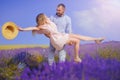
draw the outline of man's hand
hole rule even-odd
[[[72,45],[73,43],[74,42],[69,42],[69,45]]]
[[[46,34],[44,34],[46,37],[50,38],[50,35]]]

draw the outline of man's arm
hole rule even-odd
[[[66,21],[67,23],[65,32],[68,33],[72,33],[72,27],[71,18],[69,17],[68,16],[66,20],[68,21]]]
[[[67,23],[65,32],[68,33],[72,33],[72,27],[71,18],[69,17],[68,16],[66,20],[68,21],[66,21]],[[74,43],[70,42],[69,45],[72,45]]]

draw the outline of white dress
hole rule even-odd
[[[53,46],[56,50],[60,50],[63,49],[64,46],[67,42],[69,38],[69,35],[66,33],[61,33],[57,31],[57,29],[56,25],[52,22],[49,23],[51,24],[44,25],[42,26],[43,30],[40,30],[39,33],[42,34],[50,34],[49,38],[50,36],[50,41]]]

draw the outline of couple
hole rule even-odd
[[[32,31],[34,33],[43,34],[50,39],[51,44],[55,49],[56,50],[60,52],[62,51],[65,44],[69,44],[69,45],[73,44],[75,45],[74,48],[75,52],[74,61],[77,62],[81,62],[81,59],[79,57],[79,52],[78,54],[79,50],[79,46],[80,40],[91,41],[96,41],[94,42],[99,43],[103,40],[105,39],[103,38],[94,38],[80,35],[68,33],[64,33],[58,32],[57,27],[45,14],[41,13],[37,15],[36,20],[37,23],[36,27],[20,28],[21,27],[17,28],[21,31]],[[55,15],[59,15],[60,8],[59,10],[60,6],[61,7],[65,8],[63,4],[62,6],[60,5],[59,4],[57,9],[58,13]],[[49,63],[50,65],[52,64],[50,63]]]

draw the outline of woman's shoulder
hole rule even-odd
[[[48,25],[46,24],[44,25],[42,25],[38,27],[40,30],[47,29]]]

